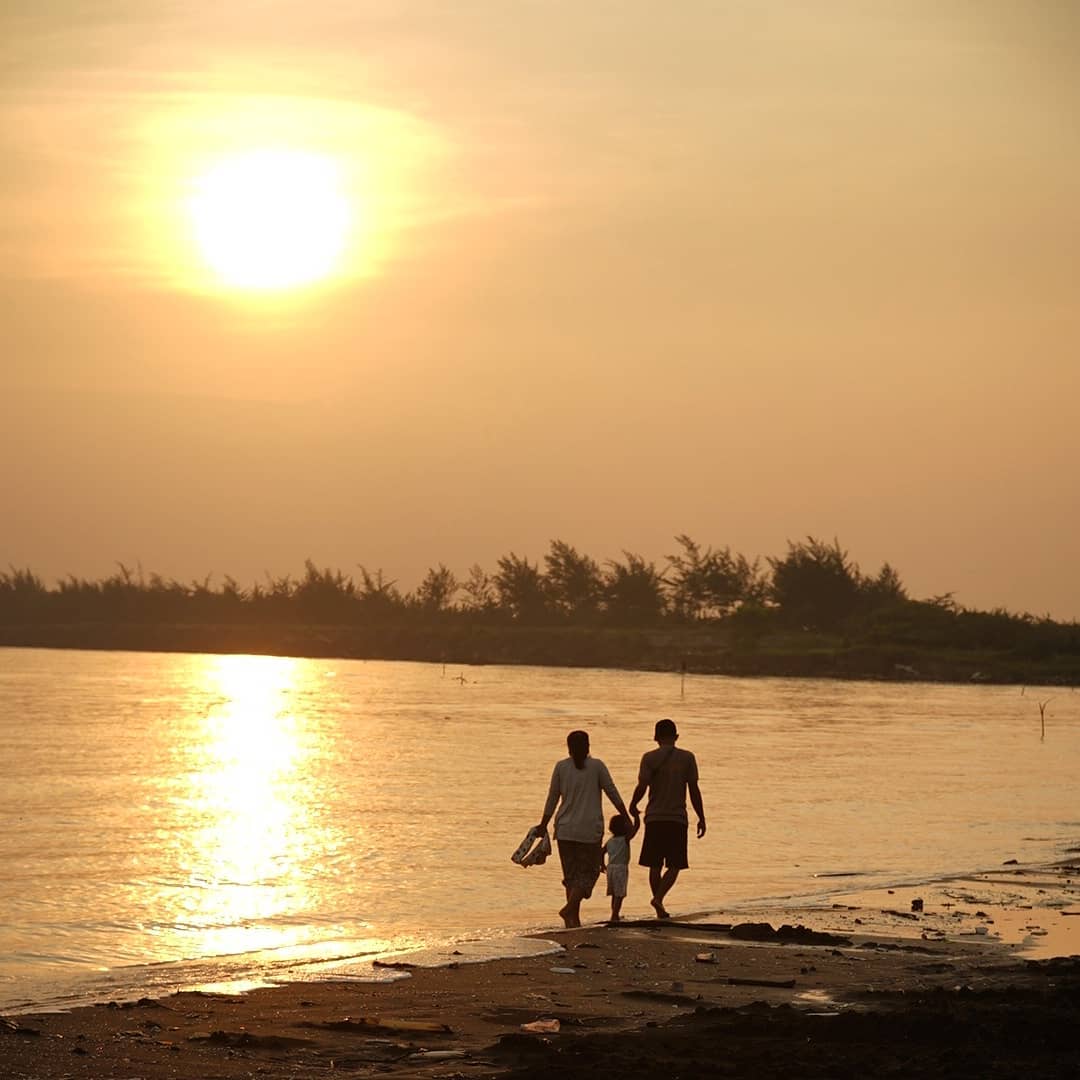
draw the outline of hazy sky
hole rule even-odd
[[[358,562],[411,586],[439,560],[459,572],[512,551],[538,559],[558,537],[603,560],[628,549],[661,559],[679,532],[751,555],[782,554],[789,538],[836,536],[866,571],[889,559],[916,597],[954,591],[960,603],[1080,617],[1080,7],[1067,0],[617,0],[341,0],[97,0],[6,0],[0,21],[0,561],[55,575],[105,576],[119,560],[183,579],[227,572],[243,581],[301,569],[304,558],[352,572]],[[193,184],[228,155],[268,147],[309,152],[333,162],[355,213],[348,251],[326,282],[296,291],[255,295],[228,288],[199,260],[187,208]]]

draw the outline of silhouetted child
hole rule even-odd
[[[624,815],[616,815],[610,820],[609,828],[612,835],[604,845],[605,867],[607,878],[607,895],[611,897],[611,922],[619,922],[622,903],[627,893],[630,857],[630,841],[636,835],[639,825]]]

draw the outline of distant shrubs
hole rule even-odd
[[[710,626],[724,631],[733,650],[753,652],[770,637],[787,642],[809,633],[873,647],[1007,651],[1034,659],[1080,654],[1080,626],[996,610],[984,613],[959,607],[949,594],[927,600],[910,599],[896,570],[886,562],[876,574],[865,575],[838,543],[811,538],[789,544],[784,556],[750,560],[728,548],[712,548],[681,533],[661,566],[631,551],[602,564],[562,540],[553,540],[541,562],[511,553],[499,558],[492,573],[474,564],[462,580],[441,563],[429,570],[414,591],[403,592],[380,571],[358,566],[355,576],[306,561],[302,577],[269,577],[246,588],[227,575],[216,588],[209,577],[185,583],[118,564],[117,572],[97,582],[68,576],[49,588],[32,570],[13,568],[0,574],[0,625],[144,623],[199,626],[308,625],[387,628],[444,624],[534,627],[602,627],[628,629]]]

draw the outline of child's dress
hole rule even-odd
[[[624,898],[627,894],[630,852],[630,845],[627,838],[622,836],[613,836],[605,843],[605,850],[607,858],[607,895]]]

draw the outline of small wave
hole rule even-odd
[[[867,877],[873,876],[882,872],[878,870],[853,870],[849,871],[834,871],[820,872],[812,875],[816,879],[850,878]]]

